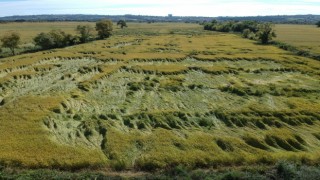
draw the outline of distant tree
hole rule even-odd
[[[107,38],[111,36],[111,33],[113,29],[113,24],[111,20],[101,20],[96,23],[96,30],[98,31],[98,35],[100,39],[102,39]]]
[[[320,27],[320,21],[319,21],[316,23],[317,27]]]
[[[258,23],[254,21],[241,21],[233,23],[232,28],[231,26],[232,31],[237,32],[242,32],[246,29],[248,29],[252,32],[257,32],[257,27]]]
[[[212,24],[210,23],[204,23],[204,30],[212,30]]]
[[[41,33],[37,35],[34,39],[35,45],[39,46],[43,49],[59,48],[75,44],[75,37],[69,34],[66,34],[64,31],[60,30],[53,30],[48,33]]]
[[[54,48],[55,44],[54,40],[50,34],[48,33],[43,33],[43,32],[39,34],[33,39],[35,43],[35,45],[39,46],[43,49],[47,49]]]
[[[11,51],[13,56],[14,54],[15,56],[15,50],[18,46],[20,42],[20,36],[19,34],[15,32],[12,32],[8,34],[3,36],[1,39],[2,45],[2,47],[9,48]]]
[[[218,23],[215,27],[216,31],[223,32],[230,32],[232,29],[232,25],[233,27],[234,22],[230,21],[226,21],[228,22]]]
[[[73,45],[78,44],[81,42],[79,37],[78,36],[74,36],[70,34],[65,34],[64,37],[64,42],[63,40],[64,45],[62,46],[69,46]]]
[[[218,23],[218,21],[214,19],[213,21],[212,19],[212,21],[208,23],[204,23],[204,30],[208,30],[215,31],[216,30],[216,26]]]
[[[117,26],[120,26],[122,30],[124,27],[127,27],[126,21],[122,20],[120,20],[117,22]]]
[[[60,30],[53,30],[49,32],[49,34],[53,39],[55,46],[55,48],[58,48],[70,45],[69,38],[68,38],[66,33],[64,31]]]
[[[211,24],[217,24],[219,22],[215,19],[214,18],[211,22]]]
[[[245,38],[253,40],[256,39],[256,34],[249,29],[244,29],[242,33],[242,37]]]
[[[85,43],[91,40],[93,36],[92,34],[93,28],[89,25],[78,25],[76,29],[76,30],[80,35],[80,41],[81,43]]]
[[[270,40],[272,40],[273,37],[276,37],[275,31],[273,30],[273,26],[269,23],[262,23],[264,24],[259,24],[258,27],[258,32],[256,34],[257,38],[261,41],[262,44],[268,44]]]
[[[249,36],[251,32],[251,30],[249,29],[244,29],[242,33],[242,37],[245,38],[249,38]]]

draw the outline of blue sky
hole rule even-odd
[[[157,15],[164,16],[170,13],[171,14],[179,16],[245,16],[268,15],[283,15],[306,14],[320,14],[320,0],[246,0],[242,1],[230,0],[133,0],[130,1],[126,0],[0,0],[0,16],[21,15],[52,14],[92,14],[115,15],[129,14],[142,15]]]

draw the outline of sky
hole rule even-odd
[[[207,16],[211,17],[222,16],[247,16],[270,15],[286,15],[309,14],[320,14],[320,0],[246,0],[242,1],[230,0],[0,0],[0,17],[15,15],[28,15],[51,14],[89,14],[112,15],[122,15],[126,14],[143,15],[148,15],[165,16],[172,13],[175,16]]]

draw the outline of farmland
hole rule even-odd
[[[68,33],[72,34],[76,34],[76,25],[91,25],[92,27],[96,26],[94,22],[25,22],[23,23],[2,23],[0,27],[0,34],[2,35],[9,31],[14,31],[18,32],[21,36],[22,44],[28,43],[32,43],[33,38],[38,34],[42,32],[48,32],[51,30],[55,30],[60,29]],[[197,29],[199,30],[203,28],[197,24],[177,23],[153,23],[149,24],[145,23],[128,23],[129,28],[121,31],[118,31],[122,30],[114,24],[114,33],[116,34],[133,33],[138,31],[141,33],[169,33],[170,30],[192,30]]]
[[[298,47],[300,49],[312,52],[313,53],[320,54],[320,40],[316,37],[320,37],[320,28],[316,28],[316,26],[314,25],[282,25],[280,24],[275,26],[275,29],[278,36],[276,40],[287,43],[294,46]]]
[[[116,29],[111,38],[65,48],[48,50],[1,59],[0,65],[0,163],[5,166],[31,168],[57,168],[71,170],[85,168],[109,168],[113,170],[124,170],[151,171],[173,167],[179,164],[192,169],[253,165],[257,164],[272,165],[281,160],[312,165],[320,164],[320,65],[319,61],[295,55],[271,45],[260,45],[253,41],[242,38],[238,35],[203,31],[201,26],[193,24],[141,24],[130,24],[128,29]],[[22,37],[27,43],[29,35],[39,33],[32,29],[27,33],[21,32]],[[63,24],[70,32],[74,29],[71,24]],[[49,30],[52,26],[49,22],[45,28]]]

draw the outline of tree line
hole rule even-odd
[[[33,38],[34,43],[37,49],[44,50],[56,48],[60,48],[78,44],[85,43],[95,40],[108,38],[112,35],[113,27],[113,22],[110,20],[102,20],[97,22],[96,23],[95,29],[97,32],[97,38],[93,34],[94,28],[89,25],[78,25],[76,28],[77,35],[68,34],[61,30],[52,30],[46,33],[44,31]],[[12,32],[5,35],[0,39],[2,43],[2,47],[10,49],[12,55],[15,55],[17,53],[15,51],[18,47],[21,39],[19,34],[15,32]],[[127,27],[127,23],[123,20],[119,20],[117,24],[122,28]]]
[[[259,23],[256,21],[241,21],[237,22],[233,21],[219,22],[215,20],[210,21],[212,22],[207,23],[203,23],[204,27],[204,30],[216,31],[221,32],[237,32],[242,34],[242,37],[250,39],[258,40],[263,44],[268,44],[270,40],[274,37],[276,37],[275,31],[273,29],[273,25],[270,23]]]
[[[213,20],[210,22],[205,22],[201,24],[204,26],[204,30],[216,31],[221,32],[237,32],[242,34],[242,37],[254,40],[258,40],[263,44],[267,44],[271,41],[273,37],[276,37],[276,34],[271,23],[260,23],[256,21],[230,21],[218,22],[217,20]],[[320,27],[320,21],[316,23],[317,27]]]

